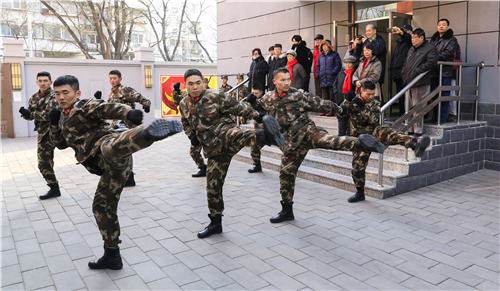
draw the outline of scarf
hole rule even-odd
[[[291,81],[295,80],[294,79],[293,76],[293,72],[292,67],[296,64],[298,63],[297,59],[292,60],[294,61],[288,62],[287,63],[287,67],[290,73]]]
[[[352,88],[352,75],[355,69],[354,66],[351,70],[345,69],[344,71],[346,75],[343,86],[342,91],[343,94],[347,94]]]
[[[362,69],[360,77],[361,80],[363,77],[364,69],[366,68],[368,64],[371,60],[373,57],[369,60],[366,58],[364,58],[363,65],[362,64]],[[360,92],[361,87],[357,89],[357,93],[359,94]]]

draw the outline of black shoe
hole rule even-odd
[[[118,270],[123,268],[122,258],[121,258],[119,249],[118,247],[112,248],[108,247],[104,247],[104,255],[100,258],[97,260],[90,261],[88,264],[89,268],[94,269],[105,269],[105,268],[114,270]]]
[[[262,172],[262,170],[261,163],[259,162],[254,164],[254,168],[252,169],[248,169],[249,174],[250,173],[253,173]]]
[[[350,203],[354,203],[359,201],[363,201],[365,200],[364,189],[365,188],[357,187],[357,191],[356,194],[348,198],[348,202]]]
[[[455,115],[451,115],[451,114],[446,118],[446,122],[456,122],[456,117]]]
[[[264,130],[266,145],[275,145],[279,147],[283,146],[285,142],[285,141],[284,137],[280,131],[280,127],[278,121],[273,117],[268,115],[264,115],[266,116],[263,116],[262,121],[264,127],[263,132]]]
[[[205,165],[201,167],[200,167],[198,172],[194,174],[192,174],[192,177],[206,177],[206,172],[207,166]]]
[[[208,213],[209,219],[210,217],[211,222],[205,229],[197,234],[198,238],[205,238],[210,236],[213,234],[218,234],[222,233],[222,226],[221,222],[222,218],[222,214],[216,215],[213,217],[209,214]]]
[[[367,134],[361,134],[358,141],[356,142],[355,147],[359,149],[371,152],[377,152],[382,154],[385,150],[385,146],[381,143],[377,141],[377,140],[374,136]]]
[[[144,133],[144,138],[148,141],[158,141],[177,133],[183,131],[183,128],[181,122],[177,120],[157,119],[147,127]]]
[[[56,184],[52,184],[48,185],[50,188],[50,190],[45,194],[40,196],[39,199],[41,200],[45,200],[50,198],[57,197],[61,196],[60,189],[59,190],[59,186],[56,182]]]
[[[415,157],[422,157],[425,152],[426,148],[430,145],[431,140],[428,134],[423,134],[420,140],[420,141],[417,142],[417,139],[415,138],[411,140],[409,147],[413,150],[414,150]]]
[[[292,208],[293,202],[285,203],[282,201],[280,201],[280,202],[282,206],[282,211],[278,213],[278,215],[274,217],[270,218],[270,222],[273,223],[278,223],[283,221],[294,220],[293,207]]]
[[[136,186],[135,180],[134,178],[134,174],[135,173],[131,172],[126,182],[125,183],[124,187],[127,187]]]
[[[408,135],[414,135],[414,132],[408,132]]]

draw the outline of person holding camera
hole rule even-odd
[[[403,88],[403,82],[401,74],[403,66],[405,62],[408,51],[412,45],[411,38],[412,28],[409,24],[405,24],[401,29],[397,27],[393,27],[391,30],[393,34],[400,35],[400,38],[396,41],[397,43],[394,49],[394,52],[391,57],[391,61],[389,70],[390,78],[395,82],[396,86],[396,92],[400,92]],[[404,98],[399,98],[399,115],[401,116],[405,111]]]
[[[365,29],[366,35],[367,36],[363,36],[362,40],[365,47],[370,43],[373,44],[376,49],[374,54],[381,63],[382,67],[381,68],[381,74],[378,81],[379,84],[383,84],[385,79],[386,58],[387,52],[387,46],[385,41],[377,32],[377,27],[373,24],[368,24]]]

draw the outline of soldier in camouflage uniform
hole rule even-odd
[[[38,197],[42,200],[48,199],[53,197],[57,197],[61,195],[59,185],[54,172],[54,152],[55,146],[49,134],[50,126],[48,112],[54,107],[59,108],[53,91],[51,87],[52,82],[50,73],[44,71],[37,74],[37,84],[40,90],[30,97],[28,109],[21,107],[19,111],[24,119],[29,120],[34,120],[35,126],[34,130],[38,132],[37,149],[38,167],[42,175],[50,189],[47,193]]]
[[[257,102],[257,97],[251,94],[246,99],[255,109],[275,117],[278,121],[285,138],[285,144],[281,149],[283,153],[281,162],[280,175],[280,186],[282,210],[278,215],[269,219],[273,223],[294,219],[292,204],[293,200],[295,182],[298,169],[310,149],[321,148],[335,150],[352,151],[359,150],[383,152],[385,148],[372,135],[362,135],[358,138],[344,136],[340,137],[329,135],[325,129],[316,126],[314,122],[308,117],[308,111],[315,112],[336,114],[345,110],[333,102],[316,97],[307,92],[290,87],[291,80],[288,68],[280,68],[274,71],[274,82],[276,89],[267,93]]]
[[[193,160],[196,164],[199,169],[198,173],[192,174],[192,177],[206,177],[206,171],[207,167],[201,154],[202,148],[201,144],[196,146],[192,144],[191,143],[189,153]],[[173,103],[178,106],[180,102],[183,98],[187,96],[187,92],[185,91],[180,91],[180,83],[176,83],[174,86],[174,92],[180,92],[180,93],[172,95],[173,99]]]
[[[133,109],[135,109],[135,102],[142,104],[144,112],[149,113],[150,111],[151,102],[134,89],[128,86],[121,85],[122,79],[121,72],[117,70],[112,70],[109,74],[109,81],[112,88],[108,98],[108,103],[118,103],[125,104],[129,106]],[[128,121],[114,120],[112,126],[117,129],[119,123],[124,123],[129,129],[138,126]],[[131,172],[124,187],[132,186],[136,185],[133,172]],[[101,98],[100,90],[93,95],[97,99]]]
[[[107,103],[102,100],[90,99],[79,99],[80,95],[78,79],[73,76],[65,75],[55,80],[54,85],[56,98],[63,111],[63,118],[60,127],[59,122],[62,113],[57,109],[53,108],[49,113],[50,125],[50,132],[56,146],[60,149],[71,147],[75,152],[76,159],[91,173],[101,176],[95,193],[92,210],[104,242],[104,255],[100,259],[88,262],[91,269],[121,269],[123,265],[118,247],[120,231],[117,212],[118,202],[126,180],[131,170],[131,154],[149,146],[155,141],[157,141],[182,130],[180,122],[161,119],[155,120],[149,127],[140,126],[118,134],[106,121],[106,119],[125,120],[137,125],[142,123],[143,113],[124,104],[114,103]]]
[[[392,145],[402,145],[415,151],[415,157],[421,157],[430,143],[430,137],[425,134],[419,141],[414,137],[406,135],[387,126],[380,125],[380,104],[378,100],[374,99],[376,85],[370,81],[366,81],[362,86],[360,95],[352,99],[353,94],[348,94],[349,97],[341,104],[346,109],[338,116],[349,117],[352,136],[358,137],[362,134],[371,134],[380,142],[387,146]],[[357,191],[354,195],[348,198],[348,202],[352,203],[365,200],[364,190],[365,182],[365,173],[371,152],[356,150],[353,151],[352,172],[352,177],[356,187]]]
[[[262,172],[261,159],[261,151],[262,145],[256,144],[251,146],[251,156],[253,161],[254,167],[253,169],[248,169],[249,174],[250,173],[255,173]],[[253,85],[251,93],[255,95],[257,98],[259,101],[263,94],[263,90],[262,85],[257,83]],[[256,122],[254,122],[254,128],[257,130],[262,128],[262,124],[260,124]]]
[[[203,85],[205,90],[210,89],[209,84],[209,79],[207,78],[203,78]]]
[[[207,199],[210,212],[209,217],[211,222],[204,231],[198,233],[198,238],[204,238],[214,234],[222,232],[222,214],[224,207],[222,192],[223,185],[232,157],[245,146],[249,146],[256,143],[282,145],[283,137],[279,131],[279,125],[274,118],[260,114],[254,110],[246,102],[239,102],[222,91],[215,89],[202,89],[202,75],[200,71],[195,69],[189,69],[184,76],[188,96],[181,99],[179,107],[183,126],[193,145],[203,145],[204,155],[208,158],[207,177]],[[236,126],[230,115],[248,117],[253,118],[257,121],[264,123],[264,129],[258,130],[241,129]],[[173,94],[181,94],[177,89]],[[176,84],[174,88],[178,88],[180,84]]]
[[[231,85],[227,84],[228,78],[228,76],[226,75],[222,75],[221,77],[222,85],[219,89],[224,91],[226,93],[233,88]]]

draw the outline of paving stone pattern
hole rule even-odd
[[[369,198],[363,203],[349,204],[346,200],[353,193],[302,179],[297,180],[294,209],[296,220],[272,225],[268,219],[280,210],[278,173],[270,170],[257,174],[247,174],[249,165],[238,161],[232,161],[224,187],[225,209],[223,220],[224,233],[200,241],[195,234],[208,224],[205,185],[205,179],[190,178],[197,168],[189,156],[189,140],[181,133],[134,154],[134,168],[137,186],[124,189],[119,205],[119,217],[122,229],[121,248],[124,265],[123,270],[90,270],[87,266],[88,261],[102,255],[102,242],[91,211],[92,200],[98,177],[90,174],[80,165],[76,165],[72,150],[56,151],[55,170],[62,189],[62,197],[41,202],[37,197],[48,190],[37,168],[36,151],[36,137],[9,139],[2,139],[2,200],[1,290],[55,289],[60,290],[208,290],[212,289],[229,290],[283,289],[346,290],[428,290],[435,289],[458,290],[499,290],[499,172],[488,170],[479,171],[383,200]]]

